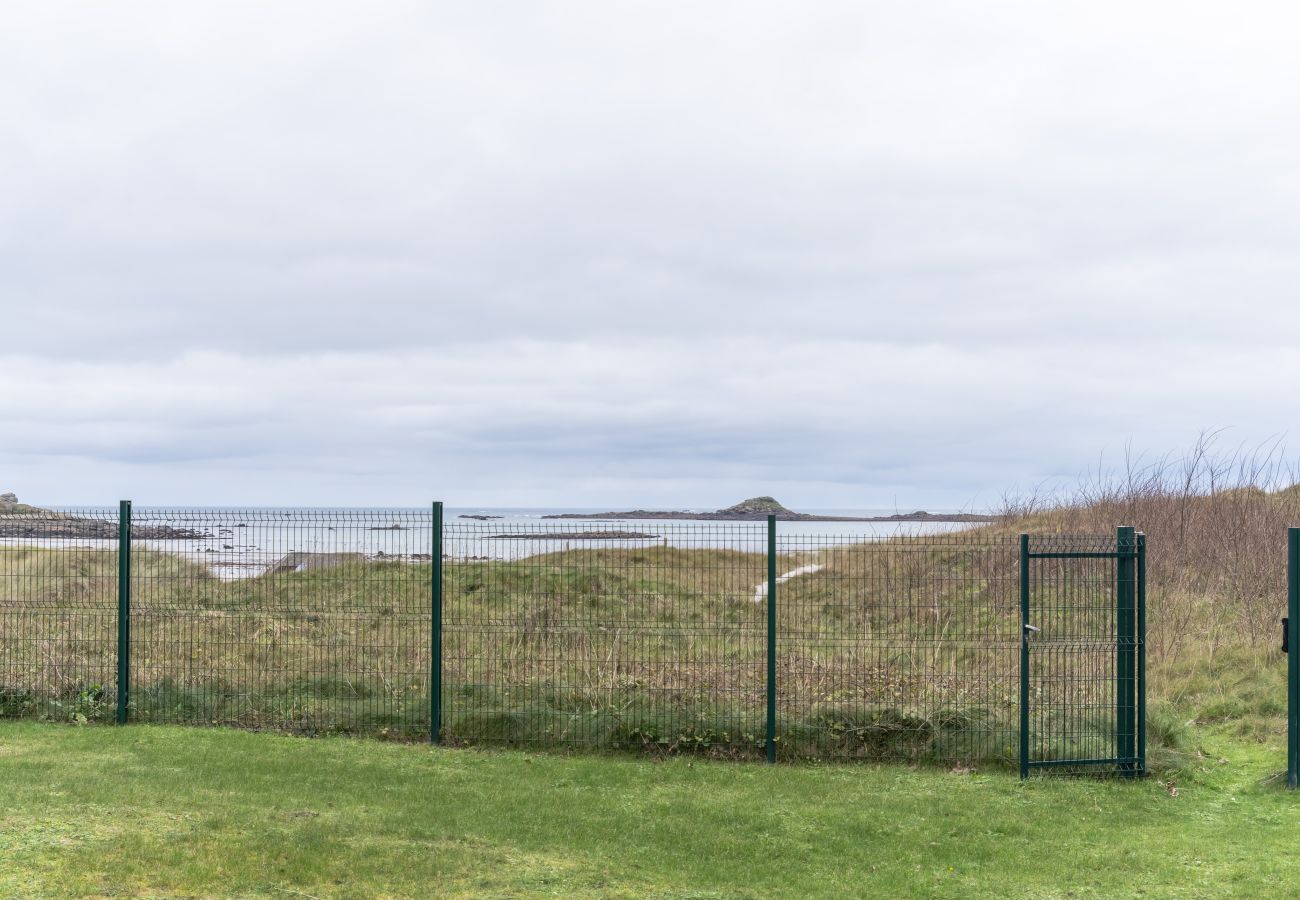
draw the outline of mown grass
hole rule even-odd
[[[1217,729],[1203,731],[1204,749],[1177,784],[1154,780],[1033,779],[1022,785],[1013,775],[871,764],[767,767],[700,760],[546,756],[510,751],[443,750],[338,738],[308,739],[226,730],[165,727],[81,728],[0,722],[0,896],[517,896],[711,898],[776,897],[1257,897],[1284,894],[1300,875],[1293,847],[1300,820],[1300,797],[1278,788],[1274,775],[1283,756],[1279,743],[1248,741]]]

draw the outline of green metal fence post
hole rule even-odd
[[[131,599],[131,500],[122,500],[119,506],[118,553],[118,605],[116,723],[122,725],[127,723],[130,686],[130,621]]]
[[[1288,786],[1293,789],[1300,787],[1300,528],[1288,528],[1288,620],[1287,624],[1288,664]]]
[[[431,538],[431,652],[430,675],[430,743],[437,744],[441,743],[442,721],[442,670],[443,616],[443,502],[432,503]]]
[[[777,560],[776,516],[769,513],[767,520],[767,706],[766,721],[766,758],[768,763],[776,763],[777,670],[776,665],[777,641]]]
[[[1019,542],[1019,562],[1021,618],[1019,762],[1021,780],[1027,779],[1029,772],[1029,700],[1030,696],[1029,683],[1029,657],[1030,575],[1029,534],[1021,534]]]
[[[1117,647],[1116,668],[1116,754],[1121,759],[1120,772],[1131,777],[1136,772],[1136,637],[1135,604],[1136,586],[1136,529],[1131,526],[1119,526],[1116,531],[1117,569],[1116,576],[1116,643]]]
[[[1146,775],[1146,578],[1146,535],[1140,532],[1137,536],[1137,613],[1136,636],[1138,642],[1137,651],[1137,750],[1138,761],[1137,770],[1140,775]]]

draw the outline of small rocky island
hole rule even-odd
[[[566,513],[542,516],[546,519],[611,519],[748,521],[765,520],[771,514],[779,521],[823,521],[980,523],[995,521],[997,517],[970,513],[931,513],[924,511],[872,517],[822,515],[796,512],[788,509],[772,497],[763,496],[748,499],[732,506],[712,512],[639,510],[593,514]]]
[[[596,530],[590,531],[519,533],[508,533],[488,536],[489,539],[502,540],[630,540],[657,539],[659,535],[621,530]]]
[[[91,539],[114,540],[118,538],[118,524],[115,517],[100,519],[80,517],[20,503],[14,493],[2,493],[0,497],[0,538]],[[210,533],[188,528],[178,528],[168,525],[141,525],[132,523],[131,534],[132,538],[156,540],[192,540],[212,537]]]

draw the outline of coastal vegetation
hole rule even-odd
[[[512,561],[450,561],[444,564],[444,731],[449,740],[760,756],[764,737],[766,610],[753,596],[767,575],[763,553],[657,546],[637,549],[572,549]],[[201,565],[170,553],[136,551],[132,569],[132,715],[139,720],[418,738],[428,733],[431,628],[429,602],[430,565],[342,557],[329,566],[295,571],[280,566],[257,578],[223,582]],[[808,572],[782,584],[779,610],[782,753],[788,758],[829,756],[900,759],[1008,759],[1013,755],[1014,683],[988,679],[1014,654],[1015,602],[986,573],[994,555],[1013,566],[1011,541],[975,542],[965,549],[918,542],[873,547],[870,573],[852,548],[805,548],[779,555],[779,570]],[[93,721],[112,718],[116,651],[116,557],[111,551],[0,547],[4,634],[0,641],[0,715]],[[942,640],[959,625],[974,634],[1000,629],[1003,640],[986,645]],[[909,601],[924,589],[935,606],[929,611]]]
[[[853,765],[736,766],[707,758],[760,755],[765,607],[752,598],[767,574],[762,553],[676,547],[573,549],[511,561],[445,560],[447,734],[455,742],[651,752],[600,756],[418,746],[428,725],[429,564],[342,557],[331,565],[226,582],[177,555],[138,550],[133,564],[136,719],[379,736],[402,744],[165,727],[73,728],[17,720],[84,723],[112,721],[116,558],[109,551],[0,547],[0,849],[0,894],[180,894],[693,896],[1122,896],[1262,896],[1293,879],[1294,797],[1283,789],[1286,696],[1277,622],[1285,599],[1284,528],[1300,521],[1300,495],[1285,473],[1202,458],[1191,470],[1158,465],[1082,486],[1075,495],[1010,504],[1001,521],[940,538],[887,540],[872,547],[782,545],[780,605],[792,663],[779,672],[787,696],[818,699],[782,704],[782,759],[851,758]],[[1017,534],[1112,534],[1116,523],[1134,524],[1148,534],[1151,778],[1136,782],[1078,779],[1019,782],[1003,765],[1014,724],[989,688],[1006,674],[970,653],[1003,653],[996,641],[982,651],[940,638],[962,631],[994,636],[1016,620],[999,573],[1015,558]],[[894,656],[872,658],[852,634],[883,635]],[[987,675],[982,683],[932,677],[966,670]],[[875,765],[874,759],[944,764]]]
[[[940,538],[897,538],[868,545],[783,544],[777,570],[794,574],[779,589],[779,736],[782,758],[845,758],[1004,764],[1014,757],[1017,702],[1014,672],[1019,623],[1014,580],[1016,534],[1107,534],[1119,523],[1135,524],[1149,538],[1148,647],[1152,765],[1174,773],[1197,756],[1200,728],[1222,726],[1249,740],[1271,740],[1284,730],[1285,689],[1278,623],[1284,601],[1284,529],[1300,519],[1300,496],[1285,471],[1252,458],[1220,459],[1202,451],[1184,466],[1131,467],[1122,478],[1087,482],[1071,497],[1010,503],[998,521]],[[766,611],[753,597],[766,580],[765,555],[734,550],[657,547],[570,549],[511,561],[447,560],[444,565],[444,726],[448,741],[758,757],[763,745]],[[132,715],[141,721],[224,724],[312,733],[356,733],[411,740],[428,736],[431,564],[343,557],[321,568],[276,567],[260,577],[224,582],[199,563],[156,551],[136,551],[133,570]],[[93,722],[111,719],[115,663],[116,560],[110,551],[0,546],[0,716]]]

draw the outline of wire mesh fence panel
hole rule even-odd
[[[955,535],[930,535],[857,543],[829,536],[783,536],[778,539],[778,667],[779,737],[784,757],[847,758],[958,763],[1014,759],[1017,753],[1020,622],[1017,569],[1018,549],[1013,539]]]
[[[769,700],[775,690],[775,742],[781,758],[869,759],[957,763],[1020,762],[1024,773],[1032,766],[1140,772],[1144,764],[1143,537],[1123,528],[1113,537],[1015,537],[982,531],[869,539],[853,534],[777,533],[770,555],[766,523],[709,521],[494,520],[470,515],[444,524],[433,510],[134,509],[127,557],[117,551],[128,521],[115,510],[41,511],[10,504],[0,512],[0,716],[95,721],[126,714],[138,722],[213,724],[314,733],[349,732],[414,739],[430,737],[437,698],[444,741],[760,757],[764,755]],[[769,577],[776,578],[775,619],[769,620]]]
[[[1135,629],[1136,568],[1123,562],[1135,556],[1136,546],[1118,547],[1115,536],[1030,536],[1029,682],[1029,765],[1063,771],[1136,764],[1135,656],[1140,642]]]
[[[0,718],[26,717],[81,722],[112,720],[114,714],[117,616],[118,510],[92,509],[51,512],[12,505],[0,514]]]
[[[189,510],[136,508],[135,526],[159,537],[134,541],[131,593],[131,714],[134,721],[216,724],[307,732],[354,732],[412,738],[428,733],[431,627],[431,513],[417,510]]]
[[[534,523],[451,522],[446,529],[444,648],[444,737],[453,741],[686,751],[735,756],[761,755],[765,727],[766,604],[766,530],[761,523],[635,521],[601,523],[554,520]]]

